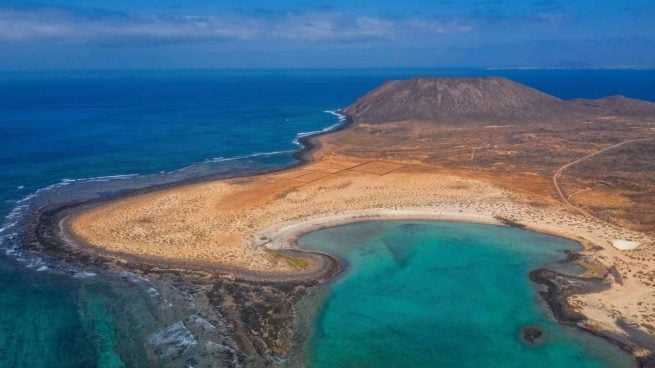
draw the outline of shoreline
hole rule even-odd
[[[195,270],[218,273],[225,275],[236,275],[237,279],[262,282],[268,281],[281,282],[297,279],[301,279],[308,275],[313,281],[324,282],[341,272],[338,265],[339,261],[334,256],[318,252],[304,251],[299,249],[289,250],[289,252],[311,257],[313,261],[323,266],[307,274],[297,273],[288,274],[251,272],[242,268],[199,262],[182,262],[171,260],[160,259],[155,262],[149,257],[141,257],[130,254],[107,251],[88,243],[74,234],[69,227],[71,219],[93,208],[118,200],[182,186],[197,184],[217,180],[233,179],[258,175],[265,175],[284,171],[303,166],[313,161],[312,153],[321,148],[320,142],[314,138],[341,130],[352,124],[352,120],[349,116],[341,114],[341,109],[329,112],[340,120],[323,130],[305,134],[296,138],[299,148],[291,156],[298,162],[270,170],[257,170],[234,173],[202,176],[189,178],[174,182],[154,185],[143,188],[103,196],[99,198],[80,202],[66,203],[56,206],[54,211],[47,206],[39,209],[28,219],[26,227],[32,228],[32,243],[35,244],[34,240],[43,241],[45,232],[41,232],[41,238],[37,240],[39,231],[40,218],[43,212],[57,216],[58,220],[56,236],[61,238],[64,244],[56,245],[55,257],[59,258],[66,253],[71,253],[69,247],[61,246],[65,244],[74,246],[98,257],[103,257],[111,260],[126,259],[125,264],[143,264],[154,268]],[[67,214],[60,218],[62,210]],[[42,252],[48,246],[41,248]],[[65,255],[64,259],[70,260]]]
[[[512,226],[490,215],[463,213],[456,211],[436,211],[432,208],[395,210],[373,209],[330,215],[322,214],[308,220],[277,224],[271,228],[252,234],[253,244],[284,255],[297,256],[309,261],[312,269],[307,272],[281,274],[251,271],[240,268],[208,263],[159,259],[103,250],[84,241],[74,234],[69,225],[72,218],[92,208],[121,199],[192,184],[209,182],[226,178],[209,175],[202,177],[189,179],[111,195],[95,200],[43,209],[28,226],[28,237],[26,243],[39,244],[35,248],[68,262],[116,267],[133,271],[154,270],[158,272],[202,272],[223,277],[262,284],[291,283],[301,283],[311,286],[332,280],[348,266],[345,262],[332,255],[301,249],[296,242],[302,235],[328,227],[332,227],[354,222],[394,220],[423,220],[469,222],[501,226]],[[627,337],[581,324],[579,320],[569,318],[557,312],[557,308],[582,315],[572,308],[567,301],[569,294],[558,286],[567,283],[578,276],[564,275],[548,270],[549,274],[542,272],[532,279],[532,274],[541,270],[531,271],[531,279],[537,284],[548,286],[548,293],[540,293],[560,323],[577,327],[585,331],[601,337],[630,353],[638,360],[640,367],[655,367],[655,361],[652,351],[645,355],[642,347],[630,341],[631,335]],[[313,154],[322,147],[318,137],[346,128],[353,121],[347,116],[343,123],[332,130],[318,132],[313,135],[297,137],[302,147],[292,155],[298,162],[289,166],[257,173],[261,175],[287,171],[314,162]],[[584,251],[601,243],[607,247],[607,242],[587,234],[583,236],[552,226],[524,223],[525,229],[565,238],[580,243]],[[576,291],[576,295],[593,293],[603,280],[598,280]],[[238,178],[252,176],[251,172],[241,172],[227,178]],[[272,240],[262,243],[255,240],[265,235]]]
[[[503,220],[490,216],[443,212],[435,213],[429,210],[410,210],[408,211],[394,211],[380,214],[380,211],[363,211],[320,217],[302,222],[287,224],[281,224],[264,232],[270,234],[271,241],[265,245],[272,249],[302,249],[297,241],[302,237],[317,231],[361,222],[406,220],[411,221],[438,221],[479,224],[506,227],[511,227],[557,237],[571,241],[579,245],[580,250],[567,253],[568,257],[562,263],[575,264],[576,257],[594,245],[581,240],[589,240],[574,234],[538,226],[534,224],[524,224],[508,225]],[[540,267],[530,271],[529,276],[537,292],[557,322],[565,326],[573,327],[596,336],[617,347],[635,358],[637,365],[642,368],[655,367],[655,356],[652,351],[645,353],[644,348],[632,341],[640,338],[632,335],[624,336],[599,329],[582,313],[570,307],[567,298],[571,295],[589,294],[605,290],[612,287],[599,278],[572,275],[552,270],[548,268]],[[625,324],[624,329],[637,335],[637,329]],[[540,286],[547,289],[540,291]],[[577,264],[584,269],[584,265]]]
[[[585,236],[538,225],[519,223],[510,226],[501,219],[489,215],[465,213],[450,211],[435,211],[431,209],[413,209],[388,211],[372,210],[321,216],[306,220],[280,224],[255,235],[270,234],[270,241],[258,245],[277,252],[318,259],[313,265],[318,268],[305,272],[284,274],[276,273],[261,273],[245,270],[237,267],[231,268],[220,265],[197,262],[186,263],[160,259],[156,260],[131,255],[107,253],[75,237],[67,226],[71,214],[59,219],[58,224],[60,235],[65,243],[84,248],[82,252],[109,259],[122,258],[126,261],[115,265],[128,270],[139,270],[150,269],[160,271],[174,271],[205,272],[231,278],[236,280],[267,284],[272,283],[307,283],[313,287],[320,284],[332,282],[347,270],[348,262],[336,256],[321,252],[305,250],[298,244],[298,240],[305,235],[320,230],[359,222],[405,220],[458,222],[517,228],[558,237],[574,242],[580,246],[580,250],[571,252],[572,256],[562,262],[573,264],[577,256],[594,246],[596,239],[592,240]],[[601,338],[625,351],[636,359],[639,367],[655,367],[655,355],[650,351],[644,355],[644,347],[631,341],[632,337],[603,330],[589,321],[584,314],[571,307],[567,300],[568,296],[590,294],[604,290],[610,287],[603,279],[562,273],[545,268],[537,268],[530,272],[529,277],[556,320],[563,325],[574,327]],[[78,208],[74,211],[83,212],[86,208]],[[585,265],[580,265],[586,272]],[[624,326],[629,331],[631,326]],[[541,286],[546,288],[540,291]]]

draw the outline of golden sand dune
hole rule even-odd
[[[506,197],[505,192],[487,183],[451,176],[421,166],[373,160],[328,159],[298,169],[267,175],[190,185],[116,201],[81,214],[71,224],[73,232],[90,244],[115,252],[188,261],[211,262],[261,271],[290,271],[295,266],[255,244],[264,242],[251,238],[254,234],[278,223],[326,214],[375,208],[386,209],[433,206],[445,203],[462,203],[473,198],[480,202]]]

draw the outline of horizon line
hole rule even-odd
[[[646,71],[651,70],[655,70],[655,66],[617,66],[609,65],[607,66],[558,67],[548,66],[518,66],[496,67],[466,66],[457,67],[453,66],[417,67],[410,66],[404,67],[260,67],[255,68],[249,67],[220,67],[202,68],[172,67],[168,68],[164,67],[148,68],[149,67],[137,68],[55,68],[33,69],[4,69],[0,70],[0,74],[13,73],[36,73],[59,72],[137,72],[160,71],[238,71],[242,72],[255,71],[376,71],[399,70],[518,70],[601,70],[641,70]]]

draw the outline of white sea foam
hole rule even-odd
[[[285,150],[281,151],[276,151],[268,152],[256,153],[245,155],[236,156],[228,157],[218,157],[209,159],[204,161],[206,163],[214,163],[221,162],[232,161],[257,157],[267,157],[284,154],[289,153],[293,153],[295,150]]]
[[[300,140],[301,138],[329,132],[339,128],[346,122],[346,116],[333,110],[328,110],[324,112],[338,117],[338,122],[323,129],[318,131],[302,132],[298,133],[292,142],[298,146],[302,146]],[[281,150],[283,151],[278,151],[255,153],[244,155],[228,157],[217,157],[206,160],[205,163],[212,163],[232,161],[257,157],[267,157],[295,152],[295,150]]]
[[[64,178],[61,181],[39,189],[16,201],[14,207],[5,217],[3,222],[0,226],[0,235],[6,235],[7,231],[14,228],[23,217],[26,210],[28,210],[31,204],[32,200],[45,193],[61,187],[67,186],[75,183],[98,182],[103,182],[111,180],[129,179],[139,175],[137,174],[125,174],[121,175],[102,176],[76,179]],[[23,189],[23,186],[18,187]]]
[[[346,121],[347,117],[334,110],[327,110],[323,112],[339,117],[338,118],[338,122],[323,129],[318,131],[302,132],[298,133],[293,141],[293,143],[299,146],[303,146],[300,140],[302,138],[315,135],[329,132],[337,129],[341,127]]]
[[[157,347],[157,352],[160,357],[167,357],[176,354],[184,353],[190,348],[198,344],[198,342],[192,333],[187,328],[182,321],[178,322],[152,334],[148,338],[148,342],[156,347]]]
[[[211,158],[203,161],[201,164],[208,164],[234,161],[260,157],[269,157],[297,152],[294,150],[280,150],[282,151],[261,152],[235,156],[226,157],[222,156]],[[338,122],[323,129],[318,131],[304,132],[298,133],[292,142],[296,145],[302,147],[300,140],[301,138],[318,134],[329,132],[339,128],[346,122],[347,117],[335,110],[327,110],[323,112],[338,117]],[[169,172],[171,173],[184,171],[198,166],[199,164],[195,163],[175,170]],[[165,174],[165,171],[161,171],[160,174]]]
[[[156,297],[160,295],[158,291],[155,288],[151,287],[147,289],[147,293],[152,297]]]
[[[12,227],[16,225],[15,223],[11,222],[4,224],[1,226],[0,227],[0,234],[2,234],[7,230]]]
[[[21,247],[19,241],[18,242],[21,223],[26,220],[28,215],[43,197],[54,190],[77,183],[102,182],[133,178],[139,174],[120,175],[103,176],[75,179],[65,178],[56,183],[40,188],[18,200],[12,201],[14,204],[13,208],[7,214],[0,225],[0,251],[26,267],[41,272],[48,270],[65,270],[73,273],[74,277],[81,278],[90,277],[95,275],[95,273],[77,270],[61,264],[55,259],[51,259],[44,255],[33,252],[27,251]],[[20,186],[19,189],[24,188],[24,186]]]
[[[87,271],[77,271],[79,272],[75,272],[73,275],[74,278],[82,279],[86,278],[95,277],[96,275],[96,273]]]
[[[26,263],[26,267],[32,269],[38,269],[45,266],[45,262],[42,259],[38,258],[30,258],[20,257],[19,260]]]
[[[121,174],[119,175],[115,175],[101,176],[85,178],[75,179],[62,179],[60,183],[54,185],[56,186],[59,185],[59,186],[68,185],[73,183],[94,182],[104,182],[112,180],[117,180],[134,178],[140,174]]]
[[[330,114],[336,116],[339,120],[343,122],[346,120],[347,116],[338,112],[338,110],[326,110],[325,113]]]
[[[189,319],[201,328],[206,331],[209,330],[215,330],[217,326],[215,326],[207,320],[199,316],[195,315],[191,316]]]

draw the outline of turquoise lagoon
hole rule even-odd
[[[314,321],[313,333],[303,355],[310,367],[541,367],[610,368],[635,366],[634,360],[609,343],[575,329],[559,325],[553,318],[528,277],[530,271],[540,266],[569,267],[557,263],[564,258],[563,250],[575,250],[578,245],[564,239],[513,228],[455,222],[377,221],[357,223],[318,231],[300,238],[302,247],[328,252],[343,258],[348,264],[348,270],[322,292],[323,305]],[[537,345],[529,345],[520,338],[524,326],[538,326],[547,333],[544,341]]]

